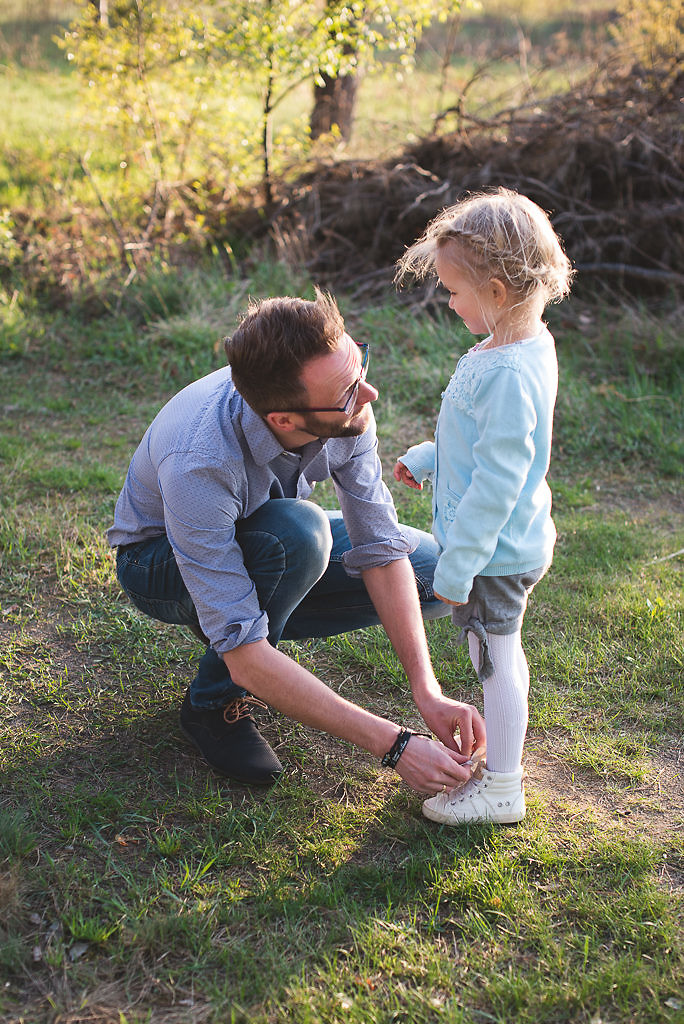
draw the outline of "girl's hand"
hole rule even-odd
[[[395,465],[393,473],[395,479],[415,489],[422,490],[423,488],[423,484],[418,482],[409,470],[402,462],[398,460]]]
[[[449,605],[454,606],[461,606],[468,602],[459,602],[453,601],[442,596],[433,590],[434,596],[441,601]]]

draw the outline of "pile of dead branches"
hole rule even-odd
[[[140,207],[142,222],[123,227],[99,192],[100,212],[77,205],[37,217],[32,210],[13,210],[13,235],[21,257],[4,267],[0,252],[0,281],[21,269],[24,279],[61,302],[90,282],[94,268],[110,267],[111,276],[132,281],[158,252],[176,263],[195,259],[209,246],[228,253],[233,246],[245,253],[254,241],[270,240],[280,258],[304,270],[317,283],[361,298],[381,296],[391,290],[396,261],[434,215],[467,192],[502,185],[522,191],[548,211],[577,270],[575,291],[605,283],[614,292],[658,296],[684,285],[684,71],[682,58],[656,70],[600,71],[581,88],[534,108],[514,108],[484,122],[468,115],[462,108],[443,112],[442,123],[455,114],[459,130],[426,137],[391,160],[317,163],[294,181],[273,183],[277,201],[265,209],[260,187],[236,196],[220,182],[204,183],[197,195],[191,183],[166,196],[157,193]],[[411,302],[430,296],[425,292],[410,289]]]
[[[281,192],[280,202],[265,221],[283,258],[303,266],[316,281],[361,293],[389,286],[397,257],[421,232],[430,218],[468,191],[503,185],[523,192],[548,211],[578,272],[578,285],[604,279],[633,293],[666,289],[684,285],[684,197],[683,68],[679,66],[646,73],[639,68],[610,77],[605,75],[534,110],[510,110],[485,123],[463,117],[459,132],[427,138],[406,149],[399,159],[382,162],[348,162],[317,166]]]

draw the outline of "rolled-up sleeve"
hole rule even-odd
[[[363,570],[381,566],[411,553],[417,545],[401,531],[391,495],[382,479],[382,468],[378,453],[375,423],[372,419],[369,427],[357,440],[351,456],[332,470],[332,476],[352,548],[342,556],[345,571],[352,577],[359,577]]]
[[[193,600],[202,629],[214,650],[220,654],[268,636],[268,617],[260,607],[256,589],[245,567],[241,548],[236,538],[235,525],[241,514],[243,502],[237,477],[228,466],[207,460],[189,469],[183,453],[175,453],[164,460],[159,467],[159,483],[164,509],[165,528],[184,582]]]

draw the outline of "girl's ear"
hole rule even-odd
[[[499,278],[493,278],[489,283],[492,297],[497,308],[502,308],[506,301],[507,297],[507,290],[505,285]]]

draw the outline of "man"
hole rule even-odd
[[[389,764],[416,790],[436,794],[470,778],[466,759],[484,740],[484,723],[475,708],[444,697],[432,671],[421,614],[428,618],[448,614],[448,607],[435,598],[430,587],[439,550],[430,535],[398,524],[392,500],[382,480],[371,404],[379,395],[367,379],[369,348],[351,340],[333,298],[318,291],[315,301],[279,297],[251,305],[237,330],[225,343],[229,366],[189,385],[167,403],[149,427],[132,460],[107,539],[117,549],[117,574],[124,590],[140,610],[162,621],[186,624],[208,644],[180,711],[181,727],[216,772],[246,783],[271,783],[283,768],[255,724],[250,705],[263,701],[296,720],[355,743]],[[344,699],[276,647],[279,640],[327,636],[379,623],[384,626],[410,682],[417,708],[438,740],[406,730]],[[317,481],[333,479],[342,512],[326,512],[307,499]]]

